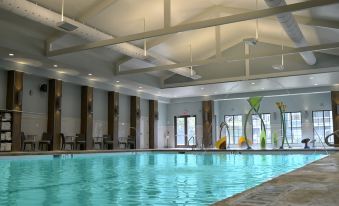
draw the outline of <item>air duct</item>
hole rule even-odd
[[[0,0],[0,7],[13,13],[27,18],[53,28],[60,29],[57,25],[61,18],[61,15],[53,11],[52,11],[33,3],[26,0]],[[139,59],[157,66],[161,65],[172,64],[176,63],[163,57],[157,54],[151,52],[147,52],[147,56],[144,56],[144,50],[129,43],[124,43],[116,45],[108,46],[108,48],[131,57]],[[78,28],[71,33],[93,42],[96,41],[109,39],[114,38],[113,36],[100,31],[96,29],[81,23],[66,17],[64,17],[64,20]],[[191,72],[190,68],[176,68],[169,71],[194,79],[199,79],[200,77],[195,71]]]
[[[300,28],[291,12],[289,12],[285,13],[277,14],[276,16],[278,20],[284,29],[287,34],[294,43],[296,47],[304,47],[309,46],[304,37],[300,29]],[[300,54],[306,63],[310,65],[314,65],[316,62],[316,58],[313,52],[312,51],[309,51],[305,52],[300,52]],[[286,4],[285,0],[265,0],[266,4],[270,7],[274,7],[285,6]]]

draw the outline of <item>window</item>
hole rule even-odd
[[[286,128],[286,136],[289,144],[290,143],[301,143],[302,136],[301,117],[301,112],[288,112],[284,113]]]
[[[260,135],[261,131],[263,128],[261,122],[261,121],[258,115],[252,115],[252,127],[253,143],[255,144],[259,144],[260,142]],[[266,143],[271,143],[271,129],[270,118],[270,114],[261,114],[263,120],[265,125],[266,131]]]
[[[243,131],[242,122],[242,115],[225,115],[225,122],[228,124],[230,132],[230,144],[237,144],[238,142],[239,137],[241,136]]]
[[[315,140],[320,141],[319,138],[321,138],[321,141],[324,141],[324,138],[328,135],[332,133],[333,133],[333,126],[332,115],[332,111],[328,110],[324,111],[313,111],[312,116],[313,121],[314,137]],[[329,142],[333,143],[334,141],[333,136],[329,138]]]

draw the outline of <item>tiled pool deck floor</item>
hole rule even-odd
[[[337,152],[327,157],[317,161],[299,169],[273,179],[256,187],[239,194],[227,199],[221,201],[214,204],[214,206],[295,206],[339,206],[339,153]]]

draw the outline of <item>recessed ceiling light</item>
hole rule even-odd
[[[56,64],[54,64],[53,67],[57,68],[59,66]]]
[[[64,71],[58,71],[58,73],[63,74],[67,73]]]
[[[315,78],[312,76],[308,78],[311,80]]]
[[[255,85],[255,82],[250,83],[253,85]]]
[[[202,90],[204,90],[204,87],[199,88]]]
[[[140,86],[137,88],[142,89],[142,87]]]
[[[89,80],[93,81],[97,80],[95,78],[90,78]]]
[[[205,94],[202,96],[206,96],[205,97],[209,95]]]
[[[14,54],[13,53],[9,53],[9,56],[14,56]]]
[[[263,90],[266,88],[261,88]]]
[[[121,81],[117,80],[116,83],[119,83]]]
[[[317,86],[319,84],[316,83],[313,85]]]
[[[92,74],[90,73],[87,75],[92,76]]]
[[[137,90],[137,92],[142,92],[144,90]]]

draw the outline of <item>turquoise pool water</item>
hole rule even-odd
[[[73,158],[54,158],[50,156],[32,157],[0,158],[0,205],[35,205],[70,205],[74,206],[81,205],[194,205],[207,205],[245,190],[277,176],[295,169],[325,156],[318,154],[307,155],[303,154],[273,155],[236,154],[214,153],[178,154],[174,153],[118,153],[114,154],[76,155]]]

